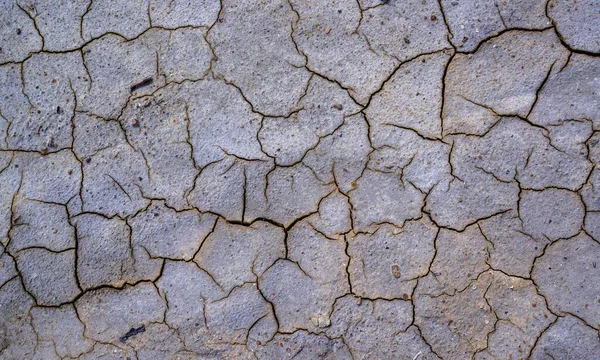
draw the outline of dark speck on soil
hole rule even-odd
[[[132,328],[124,335],[119,338],[119,340],[121,343],[125,343],[129,338],[144,332],[146,330],[144,325],[141,326],[137,328]]]

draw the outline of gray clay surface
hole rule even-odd
[[[0,0],[0,359],[205,359],[600,360],[600,0]]]

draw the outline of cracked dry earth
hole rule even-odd
[[[600,2],[596,0],[408,0],[130,1],[0,0],[0,359],[600,359]]]

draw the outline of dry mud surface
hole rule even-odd
[[[600,0],[266,0],[262,1],[196,0],[0,0],[0,359],[556,359],[600,359]]]

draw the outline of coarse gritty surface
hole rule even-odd
[[[8,359],[475,359],[598,360],[600,349],[600,0],[0,0],[0,359]]]

